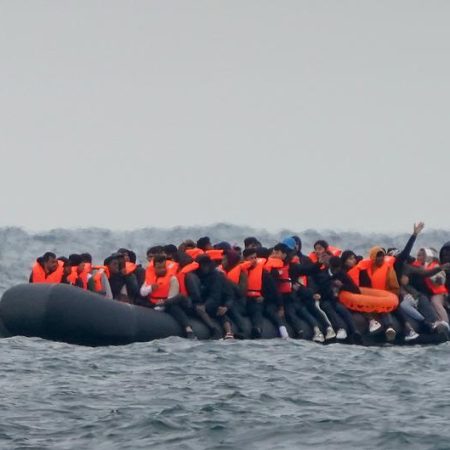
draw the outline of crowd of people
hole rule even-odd
[[[256,237],[247,237],[242,248],[224,241],[213,245],[209,237],[202,237],[196,241],[186,240],[178,246],[171,244],[150,247],[147,251],[147,267],[137,263],[135,253],[129,249],[122,248],[105,259],[102,265],[94,265],[90,253],[72,254],[67,257],[57,257],[53,252],[47,252],[36,260],[30,276],[30,283],[63,283],[94,292],[109,299],[152,308],[167,312],[181,325],[187,337],[195,339],[191,318],[198,317],[209,329],[212,337],[230,339],[237,337],[261,338],[263,330],[263,317],[268,319],[277,327],[280,338],[288,338],[288,324],[298,338],[305,337],[304,322],[313,330],[312,340],[321,343],[334,339],[361,342],[361,337],[351,312],[339,299],[342,292],[361,293],[361,288],[373,288],[389,292],[398,297],[398,307],[392,312],[366,312],[370,334],[383,334],[387,342],[397,339],[393,316],[400,321],[405,331],[403,339],[413,341],[422,333],[444,332],[449,329],[447,302],[450,285],[450,242],[446,243],[439,252],[432,248],[421,248],[413,258],[411,252],[417,237],[424,228],[424,223],[417,223],[404,249],[373,247],[366,258],[350,250],[343,251],[322,240],[315,242],[313,251],[307,255],[302,252],[302,242],[299,236],[289,236],[270,248],[264,247]],[[251,320],[251,336],[246,336],[245,315]]]

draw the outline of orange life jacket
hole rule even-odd
[[[196,247],[197,248],[187,249],[186,248],[185,253],[189,256],[193,258],[194,260],[200,255],[204,254],[204,251]]]
[[[145,282],[148,285],[158,285],[158,288],[150,293],[149,297],[149,301],[153,304],[157,304],[161,300],[165,300],[168,298],[170,287],[170,281],[174,274],[167,270],[165,275],[161,277],[157,276],[154,269],[154,266],[150,266],[147,268]]]
[[[77,266],[73,266],[72,268],[71,266],[71,272],[67,277],[67,281],[72,285],[76,285],[76,283],[79,277],[78,274],[78,270]]]
[[[388,271],[392,268],[394,261],[392,260],[385,260],[382,266],[374,269],[374,266],[372,260],[364,260],[360,262],[359,267],[364,267],[371,281],[371,286],[373,289],[386,290],[387,286],[387,279]]]
[[[284,263],[281,259],[272,257],[269,257],[265,263],[265,269],[269,271],[270,271],[273,269],[279,269],[283,267]]]
[[[256,298],[262,296],[262,292],[263,276],[264,268],[266,261],[265,259],[259,259],[255,267],[253,268],[248,268],[247,272],[248,276],[247,289],[247,297]]]
[[[84,268],[82,272],[79,276],[82,282],[82,286],[86,291],[88,284],[89,275],[91,272],[92,268],[92,264],[90,263],[85,263],[84,266]]]
[[[441,285],[438,285],[433,282],[430,277],[426,277],[424,281],[429,290],[434,294],[432,295],[444,295],[448,294],[448,290],[445,284],[445,283]],[[417,267],[421,267],[427,270],[430,270],[440,265],[437,261],[433,261],[427,265],[422,264],[416,260],[417,261],[414,261],[412,265]]]
[[[33,265],[32,272],[32,283],[61,283],[63,275],[64,269],[64,263],[58,260],[58,265],[55,271],[50,274],[46,275],[44,268],[37,262]]]
[[[330,246],[325,250],[333,256],[339,256],[342,254],[342,250],[336,247]],[[312,251],[308,256],[314,264],[318,262],[318,257],[315,251]]]
[[[106,290],[104,286],[103,287],[102,276],[104,273],[108,279],[110,278],[110,274],[109,270],[107,266],[95,266],[96,270],[97,270],[95,274],[93,275],[94,287],[94,291],[97,292],[103,292]]]
[[[171,260],[167,260],[166,267],[169,272],[173,275],[175,275],[178,271],[179,265],[180,264],[176,262]]]
[[[213,249],[205,251],[205,254],[209,256],[211,260],[216,261],[221,261],[223,258],[223,250],[221,249]]]
[[[132,274],[136,269],[138,264],[130,262],[126,262],[125,265],[125,270],[127,275]]]
[[[187,287],[186,289],[185,279],[187,274],[194,271],[198,269],[199,265],[197,262],[193,262],[189,264],[188,264],[181,269],[178,273],[177,276],[179,284],[180,290],[180,294],[185,295],[183,296],[188,296]]]

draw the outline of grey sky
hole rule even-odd
[[[36,230],[57,227],[100,226],[123,229],[153,226],[205,224],[222,221],[275,229],[282,227],[386,231],[408,229],[419,217],[435,228],[449,228],[448,190],[450,102],[450,1],[210,1],[89,1],[0,1],[0,6],[0,145],[2,156],[0,225],[19,225]]]

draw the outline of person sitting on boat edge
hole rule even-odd
[[[195,336],[189,319],[187,313],[191,308],[190,302],[188,298],[180,294],[180,285],[177,277],[175,273],[168,268],[169,262],[164,255],[156,255],[153,259],[153,264],[147,268],[145,282],[140,289],[140,293],[141,297],[147,298],[149,303],[145,306],[153,307],[155,310],[164,311],[171,315],[181,326],[187,338],[194,340]]]

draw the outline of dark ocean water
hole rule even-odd
[[[367,348],[335,344],[323,346],[303,341],[280,341],[193,342],[175,338],[121,347],[87,348],[23,337],[0,340],[1,375],[0,428],[0,449],[226,449],[367,448],[450,449],[450,387],[448,371],[450,348],[448,343],[433,347],[385,348]]]

